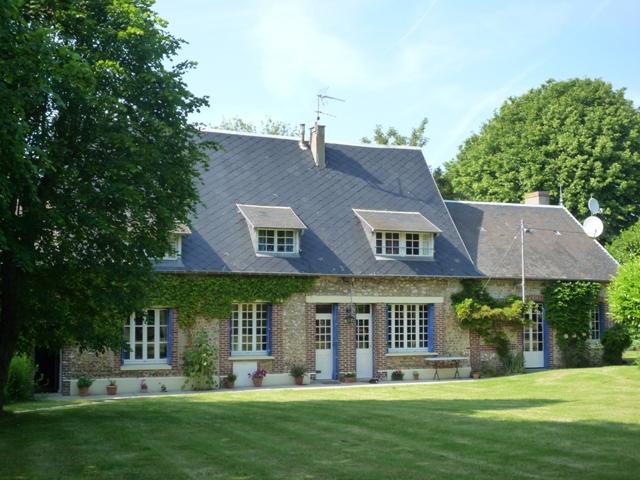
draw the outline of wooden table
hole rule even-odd
[[[467,357],[458,357],[452,356],[450,357],[432,357],[424,359],[428,362],[434,362],[435,366],[435,372],[433,378],[434,379],[440,380],[439,373],[439,364],[447,362],[452,362],[455,366],[455,371],[454,378],[460,378],[459,367],[461,362],[470,359]]]

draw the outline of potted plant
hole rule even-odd
[[[481,375],[481,372],[476,370],[471,373],[473,379],[480,379]]]
[[[417,381],[418,380],[420,379],[420,375],[418,371],[413,371],[413,379]]]
[[[115,380],[111,379],[110,381],[109,379],[109,383],[106,387],[106,390],[108,395],[116,395],[117,391],[117,385]]]
[[[299,365],[293,365],[290,370],[290,374],[294,379],[296,385],[301,385],[303,384],[305,372],[306,370],[303,366]]]
[[[394,381],[402,381],[404,377],[404,373],[401,369],[397,369],[392,372],[391,379]]]
[[[140,380],[140,390],[142,393],[146,393],[148,391],[148,387],[146,383],[146,378],[145,380],[144,378]]]
[[[356,379],[356,374],[353,372],[345,372],[343,376],[343,381],[346,383],[354,383]]]
[[[93,383],[94,380],[90,378],[85,376],[80,376],[77,381],[78,393],[81,396],[88,396],[90,387]]]
[[[252,381],[255,387],[261,387],[263,382],[264,378],[267,374],[266,370],[258,368],[257,370],[252,373],[248,374]]]
[[[233,373],[229,373],[223,380],[223,385],[225,388],[232,389],[234,388],[236,379],[237,379],[237,375]]]

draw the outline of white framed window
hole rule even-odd
[[[165,260],[176,260],[180,259],[181,255],[181,251],[182,235],[172,234],[170,238],[170,249],[168,253],[162,258]]]
[[[298,245],[298,232],[294,230],[268,229],[257,229],[257,242],[256,251],[261,254],[276,255],[293,255],[297,254],[299,250]]]
[[[600,321],[600,309],[597,307],[591,311],[590,324],[590,340],[600,340],[601,336]]]
[[[148,309],[132,314],[124,327],[124,338],[128,348],[123,353],[123,364],[148,363],[157,363],[166,362],[168,349],[169,325],[169,309]]]
[[[375,234],[375,249],[376,255],[385,256],[416,257],[433,257],[434,253],[434,235],[430,233],[392,232],[377,231]]]
[[[242,303],[240,304],[234,304],[232,308],[231,325],[231,355],[266,355],[268,350],[268,304],[264,303]]]
[[[428,305],[416,304],[392,304],[388,306],[389,311],[388,328],[388,350],[390,353],[403,352],[428,352]]]

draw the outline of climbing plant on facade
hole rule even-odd
[[[529,303],[523,303],[521,299],[514,296],[510,296],[503,299],[494,299],[480,282],[476,280],[462,280],[463,289],[451,296],[456,317],[461,326],[478,334],[486,343],[495,345],[498,356],[504,366],[511,358],[511,352],[509,340],[504,328],[513,327],[521,327],[527,323],[524,314],[525,309],[529,307]]]
[[[199,274],[169,274],[163,273],[157,275],[156,280],[149,304],[154,305],[163,305],[177,308],[179,312],[179,322],[184,326],[192,326],[196,318],[200,316],[208,318],[229,318],[233,303],[242,302],[253,302],[257,300],[273,303],[278,303],[285,300],[294,293],[302,293],[308,291],[316,279],[311,277],[275,276],[205,275]]]
[[[601,287],[597,282],[577,281],[555,281],[546,286],[543,293],[545,299],[546,317],[547,321],[554,329],[556,333],[556,341],[562,352],[565,366],[570,367],[586,366],[588,363],[586,343],[589,338],[590,324],[592,313],[598,306],[598,297]]]

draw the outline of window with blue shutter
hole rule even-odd
[[[339,337],[338,304],[332,304],[332,346],[333,366],[332,377],[335,381],[339,379],[339,365],[338,358],[339,360],[338,351],[339,346],[338,341]]]
[[[266,350],[268,355],[272,355],[272,305],[268,303],[267,308],[266,328],[267,342]]]
[[[166,361],[168,365],[172,365],[173,353],[172,347],[173,333],[173,309],[168,309],[167,316],[167,322],[166,329],[167,327],[166,340],[167,341],[166,348]]]
[[[428,316],[428,352],[435,352],[435,321],[434,308],[434,304],[428,304],[427,308],[428,310],[427,314]]]

